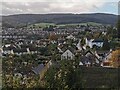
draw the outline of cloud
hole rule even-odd
[[[21,14],[32,13],[36,14],[47,13],[81,13],[94,12],[99,8],[101,8],[104,4],[105,6],[105,3],[109,1],[109,2],[111,1],[112,2],[113,0],[97,0],[99,1],[93,0],[30,0],[32,1],[28,0],[10,0],[8,3],[8,0],[3,0],[2,5],[2,13],[3,15],[16,14]],[[118,0],[114,0],[114,3],[115,2],[119,1]]]

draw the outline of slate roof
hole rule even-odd
[[[111,52],[109,50],[105,51],[96,51],[99,56],[105,57],[107,53],[108,54]]]
[[[19,46],[22,48],[26,48],[30,47],[26,44],[22,45]]]
[[[37,48],[31,47],[28,49],[31,51],[37,51]]]
[[[14,54],[15,53],[18,53],[27,52],[27,49],[25,48],[15,48],[17,49],[13,49]]]
[[[39,64],[38,66],[32,69],[32,71],[36,74],[40,74],[40,73],[44,68],[45,66],[43,64]]]
[[[83,56],[81,58],[81,62],[82,62],[84,66],[86,62],[89,62],[89,59],[87,57]]]
[[[100,61],[92,51],[89,50],[84,52],[82,58],[81,56],[81,61],[84,65],[89,62],[90,63],[91,63],[95,62],[95,64],[97,59],[100,63]],[[85,55],[88,53],[90,53],[90,55],[88,56]]]
[[[101,51],[95,51],[99,54],[106,54],[110,52],[110,50],[105,50]]]
[[[3,50],[11,50],[15,48],[13,45],[11,45],[7,47],[3,46]]]
[[[85,56],[88,52],[89,53],[94,57],[99,60],[96,56],[94,52],[93,54],[93,52],[89,50],[84,53]]]
[[[11,50],[11,48],[9,47],[3,47],[3,51]]]
[[[100,39],[96,39],[91,42],[102,42],[104,41]]]
[[[61,49],[64,53],[66,50],[70,50],[71,52],[75,54],[77,49],[77,47],[73,45],[72,46],[64,45]]]

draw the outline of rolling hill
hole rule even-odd
[[[115,25],[117,21],[117,15],[110,14],[100,13],[95,13],[93,14],[20,14],[16,15],[2,16],[2,22],[3,26],[17,26],[29,24],[42,23],[47,23],[62,24],[69,24],[80,23],[93,22],[97,23],[106,24]]]

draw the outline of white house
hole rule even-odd
[[[80,41],[81,43],[81,38],[76,46],[78,49],[79,50],[81,51],[82,49]]]
[[[62,53],[63,51],[62,52],[61,48],[57,47],[58,50],[60,50],[58,51]]]
[[[92,48],[92,42],[94,39],[87,40],[89,39],[85,38],[85,41],[86,45],[84,46],[90,46],[88,47]]]
[[[111,67],[113,66],[110,66],[110,62],[111,64],[110,59],[112,55],[112,50],[110,50],[110,52],[106,54],[105,58],[104,58],[102,63],[101,64],[102,67]]]
[[[103,47],[103,40],[93,40],[92,43],[92,47],[95,45],[99,47]]]
[[[93,48],[94,45],[99,47],[103,47],[103,40],[96,40],[92,39],[88,40],[89,39],[85,38],[86,44],[86,46],[90,46],[88,47]]]
[[[80,60],[79,65],[82,66],[83,66],[83,64]]]
[[[66,50],[61,56],[61,60],[68,59],[69,60],[73,60],[75,56],[70,50]]]

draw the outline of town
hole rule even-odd
[[[99,24],[87,23],[85,24],[75,24],[53,25],[47,25],[43,27],[40,26],[35,24],[33,25],[29,25],[22,27],[10,28],[2,27],[2,47],[0,50],[2,54],[3,70],[3,74],[4,78],[3,83],[6,85],[3,87],[25,87],[29,88],[34,87],[45,87],[46,83],[47,77],[48,76],[52,79],[47,73],[53,73],[49,71],[53,67],[58,70],[57,73],[59,73],[57,77],[61,77],[60,71],[61,72],[63,72],[61,68],[63,68],[62,65],[66,64],[67,66],[65,68],[69,67],[73,69],[73,71],[78,69],[85,68],[98,68],[102,69],[116,68],[120,67],[119,57],[118,59],[117,57],[119,56],[120,50],[119,46],[120,44],[117,31],[117,27],[115,26]],[[50,84],[48,87],[54,88]],[[52,75],[55,77],[56,73]],[[68,71],[64,71],[65,74]],[[65,86],[66,88],[69,86]]]

